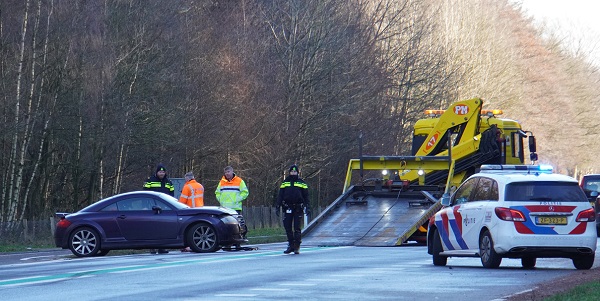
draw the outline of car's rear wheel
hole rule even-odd
[[[595,255],[593,254],[590,255],[583,255],[579,257],[575,258],[572,259],[574,267],[577,269],[582,270],[590,270],[594,263]]]
[[[482,265],[487,268],[497,268],[500,266],[502,259],[495,251],[493,241],[490,232],[486,230],[481,236],[479,244],[480,246],[480,253]]]
[[[534,268],[536,264],[536,260],[537,261],[535,257],[525,257],[521,258],[521,263],[523,268],[530,269]]]
[[[100,237],[96,230],[88,227],[79,228],[72,232],[69,238],[69,248],[73,254],[79,257],[87,257],[96,256],[100,250]]]
[[[215,230],[211,225],[204,223],[199,223],[191,227],[187,233],[187,241],[191,249],[195,252],[203,253],[216,252],[219,248],[219,239],[217,234]]]
[[[433,233],[433,246],[432,250],[433,256],[433,264],[437,266],[446,266],[447,262],[447,256],[443,256],[439,254],[444,251],[443,250],[442,243],[437,229],[435,229]]]

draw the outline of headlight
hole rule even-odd
[[[239,224],[237,219],[234,217],[230,215],[226,215],[228,216],[221,217],[221,221],[226,224]]]

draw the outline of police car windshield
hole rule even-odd
[[[569,182],[552,182],[534,181],[532,182],[517,182],[511,183],[506,186],[505,197],[505,201],[521,201],[554,202],[587,202],[587,198],[577,183]]]

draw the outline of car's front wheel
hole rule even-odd
[[[79,257],[88,257],[95,256],[100,250],[100,237],[98,233],[94,229],[87,227],[79,228],[72,232],[69,238],[69,248],[73,254]]]
[[[437,266],[446,266],[447,262],[447,256],[443,256],[439,254],[444,251],[443,250],[442,243],[437,229],[435,229],[433,233],[433,246],[432,250],[433,256],[433,264]]]
[[[191,249],[195,252],[203,253],[216,252],[219,248],[219,239],[217,234],[215,230],[211,225],[204,223],[199,223],[191,227],[187,233],[187,241]]]
[[[595,257],[595,253],[590,255],[583,255],[579,257],[575,258],[572,259],[574,267],[577,269],[582,270],[588,270],[592,268],[594,261]]]
[[[486,230],[481,236],[479,244],[480,248],[480,253],[482,265],[487,268],[497,268],[500,266],[502,259],[500,255],[498,255],[494,249],[494,244],[490,232]]]

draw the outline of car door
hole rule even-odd
[[[480,177],[473,177],[464,182],[455,192],[452,196],[450,203],[450,207],[446,208],[436,216],[436,223],[439,233],[442,242],[445,250],[466,250],[468,247],[464,239],[463,228],[463,219],[462,215],[464,210],[463,208],[468,202],[473,191],[476,187]]]
[[[121,200],[116,203],[119,210],[119,214],[117,218],[117,222],[121,231],[126,240],[130,241],[145,240],[155,240],[174,239],[178,237],[179,224],[176,211],[165,203],[159,199],[155,199],[150,196],[132,196],[132,197]],[[161,210],[154,210],[153,207],[161,207]]]
[[[480,177],[476,186],[464,204],[458,211],[461,217],[463,239],[466,245],[469,250],[479,250],[479,236],[482,228],[486,222],[491,220],[491,214],[493,214],[493,209],[491,209],[490,202],[496,205],[498,196],[497,191],[497,185],[494,180],[486,177]]]

